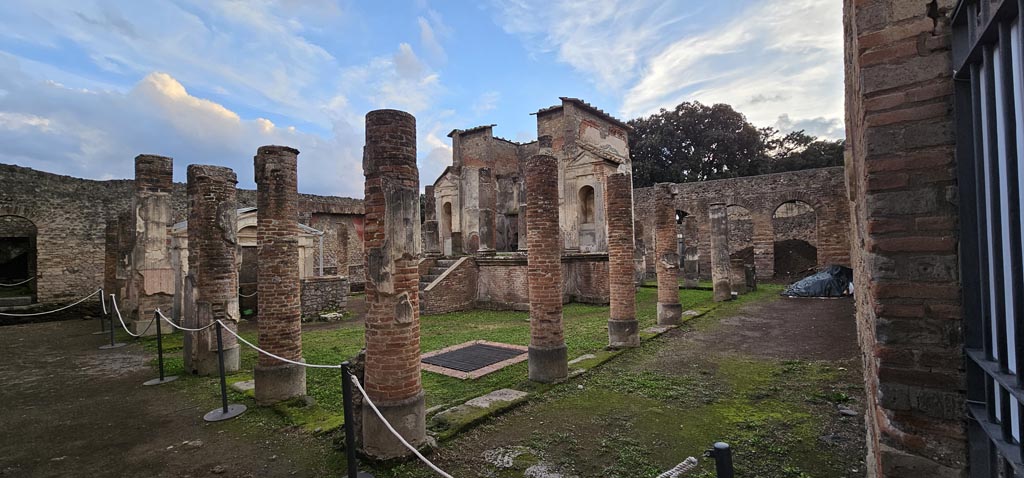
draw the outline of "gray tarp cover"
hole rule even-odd
[[[790,285],[781,295],[791,297],[841,297],[849,294],[852,277],[852,269],[843,266],[831,265],[822,271],[807,277]]]

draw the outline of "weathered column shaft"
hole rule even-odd
[[[656,187],[655,216],[655,244],[658,292],[657,312],[659,325],[675,325],[680,323],[681,315],[681,305],[679,301],[679,259],[677,249],[677,235],[676,210],[670,185],[660,183]]]
[[[174,279],[167,236],[167,231],[172,219],[170,200],[173,184],[172,158],[149,155],[140,155],[135,158],[135,193],[133,199],[134,230],[135,238],[133,245],[130,276],[131,325],[135,334],[155,335],[156,331],[153,323],[154,311],[159,307],[166,315],[173,307]]]
[[[190,165],[187,170],[187,189],[189,206],[188,221],[188,263],[193,302],[185,306],[185,327],[200,328],[219,320],[229,329],[236,331],[239,318],[238,299],[238,262],[236,176],[230,168],[205,165]],[[188,332],[184,350],[186,369],[197,375],[214,375],[218,373],[218,347],[215,328],[211,327],[201,332]],[[225,370],[237,371],[239,367],[239,345],[232,333],[223,332],[223,341]]]
[[[610,175],[606,178],[605,193],[605,207],[608,235],[610,318],[608,323],[609,347],[639,347],[638,323],[636,319],[636,289],[634,281],[634,255],[635,249],[634,240],[632,193],[631,176],[624,173]]]
[[[699,264],[698,225],[696,216],[689,216],[684,219],[684,232],[683,236],[684,246],[683,271],[684,279],[684,287],[689,288],[696,288],[699,284]]]
[[[254,159],[255,179],[257,186],[257,266],[258,338],[260,347],[271,353],[290,360],[302,361],[301,293],[300,288],[297,171],[297,150],[284,146],[261,146]],[[256,401],[266,404],[306,395],[306,367],[282,362],[261,353],[254,372]]]
[[[530,313],[531,339],[528,354],[530,380],[547,383],[566,378],[568,374],[567,349],[564,340],[562,318],[562,300],[561,241],[559,219],[557,160],[551,156],[539,154],[527,160],[525,167],[526,188],[529,199],[527,203],[528,285]]]
[[[433,185],[425,186],[424,201],[425,211],[423,228],[422,232],[423,236],[424,255],[429,255],[436,256],[441,254],[440,229],[436,214],[436,202]]]
[[[117,217],[117,244],[118,256],[116,268],[117,289],[111,292],[116,294],[120,308],[124,311],[134,311],[130,289],[131,267],[135,236],[134,227],[134,211],[125,211]]]
[[[709,205],[709,213],[711,229],[711,263],[713,287],[713,296],[715,301],[725,301],[732,299],[730,281],[730,258],[728,240],[728,224],[727,209],[724,203]]]
[[[481,168],[479,171],[478,194],[479,208],[479,224],[480,242],[478,252],[486,254],[493,254],[496,250],[496,184],[490,168]]]
[[[419,176],[416,164],[416,124],[413,115],[395,110],[378,110],[367,113],[364,158],[365,191],[364,248],[366,255],[366,351],[365,384],[368,393],[385,417],[410,444],[417,447],[425,442],[425,401],[421,382],[418,280],[419,234]],[[363,449],[368,455],[380,459],[400,457],[410,453],[389,433],[370,408],[363,407]]]

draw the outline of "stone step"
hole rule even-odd
[[[437,278],[439,274],[435,274],[431,273],[433,274],[424,275],[420,276],[420,282],[424,282],[428,284],[432,282]]]

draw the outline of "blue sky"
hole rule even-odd
[[[838,0],[672,0],[483,0],[477,1],[207,0],[119,1],[12,0],[0,6],[0,145],[0,161],[73,176],[100,179],[132,177],[132,157],[143,152],[175,157],[175,180],[183,181],[187,163],[228,165],[238,172],[240,187],[253,188],[252,156],[261,144],[286,144],[300,149],[299,187],[302,192],[362,197],[363,116],[374,108],[398,108],[417,115],[421,184],[430,184],[451,160],[449,130],[496,123],[495,135],[526,142],[537,135],[533,111],[558,103],[558,96],[577,96],[625,120],[654,113],[687,100],[730,103],[756,124],[835,138],[843,137],[843,83],[841,4]]]

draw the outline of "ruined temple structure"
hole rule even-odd
[[[159,181],[148,188],[166,195],[167,217],[155,221],[164,224],[163,243],[169,244],[164,257],[160,228],[154,223],[145,226],[150,261],[149,265],[136,265],[137,245],[138,214],[132,203],[153,203],[153,199],[136,199],[136,180],[97,181],[63,176],[0,163],[0,276],[3,283],[36,277],[26,285],[25,296],[0,302],[0,307],[35,302],[42,304],[65,304],[91,293],[102,284],[123,303],[122,313],[143,317],[138,325],[152,333],[153,304],[143,306],[142,314],[131,302],[133,294],[146,292],[143,276],[149,277],[149,300],[161,296],[160,307],[167,316],[180,317],[181,287],[187,271],[187,197],[185,183],[171,183],[169,167],[153,169],[161,164],[154,156],[140,156],[151,164],[139,173],[142,184]],[[346,305],[338,297],[347,295],[349,288],[360,289],[364,280],[362,251],[363,205],[359,199],[299,194],[297,217],[300,224],[300,269],[304,318],[317,318],[322,311],[341,311]],[[237,193],[240,255],[240,308],[244,316],[256,313],[256,191],[239,189]],[[151,223],[154,211],[142,211]],[[140,193],[152,196],[151,190]]]
[[[421,306],[424,313],[440,313],[477,307],[526,310],[527,290],[525,162],[540,151],[539,142],[517,143],[493,136],[493,125],[451,131],[454,161],[428,189],[425,223],[422,227],[427,258],[421,265]],[[551,137],[550,156],[555,157],[559,213],[558,246],[561,252],[563,301],[609,303],[607,217],[605,208],[606,178],[615,173],[632,173],[628,145],[628,125],[583,101],[573,98],[561,98],[561,104],[536,112],[538,137]]]
[[[717,203],[725,204],[727,237],[730,259],[741,259],[753,268],[758,279],[788,278],[806,275],[821,267],[832,264],[849,265],[851,244],[849,238],[850,207],[846,195],[846,185],[842,167],[833,167],[690,183],[671,184],[676,212],[677,236],[684,284],[688,287],[696,287],[698,279],[712,279],[712,238],[711,205]],[[638,221],[643,224],[643,234],[638,234],[636,239],[647,245],[646,267],[648,280],[654,278],[656,270],[654,239],[657,216],[657,187],[646,187],[634,189],[635,213]]]

